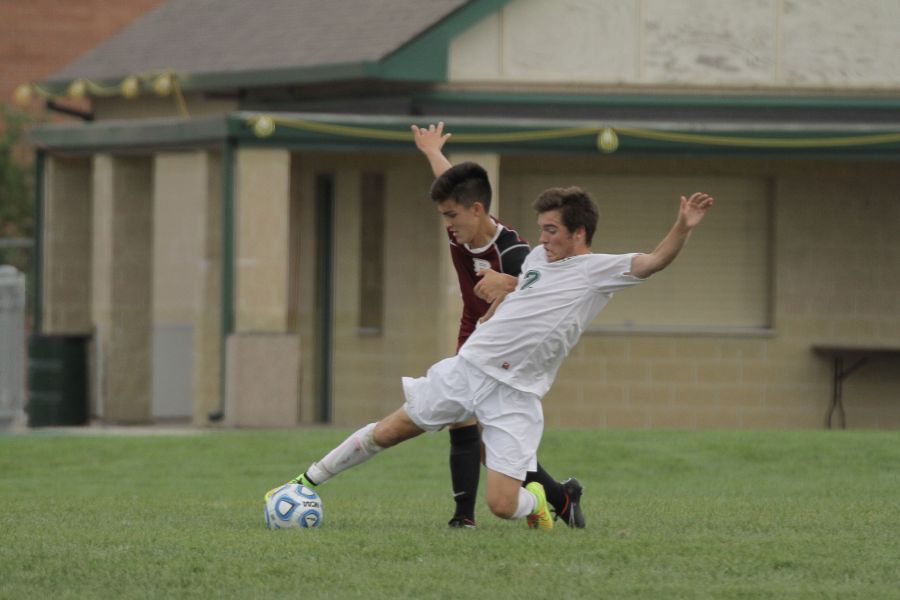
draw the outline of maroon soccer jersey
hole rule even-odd
[[[498,272],[518,277],[524,260],[530,252],[529,244],[519,236],[516,231],[509,229],[495,220],[498,229],[494,237],[484,248],[472,249],[457,242],[453,234],[448,228],[447,232],[450,239],[450,252],[457,273],[464,306],[459,328],[457,352],[475,329],[478,319],[486,313],[491,305],[475,295],[474,288],[480,279],[475,273],[485,268],[490,268]]]

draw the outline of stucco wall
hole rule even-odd
[[[500,82],[649,85],[653,86],[876,89],[897,89],[900,85],[900,4],[892,0],[865,0],[849,3],[838,0],[554,0],[516,0],[453,40],[449,65],[451,82]]]

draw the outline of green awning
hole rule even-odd
[[[838,123],[797,125],[793,124],[694,122],[612,121],[482,117],[424,117],[245,111],[217,117],[154,119],[47,125],[33,129],[31,136],[36,145],[49,151],[86,152],[148,152],[156,150],[215,147],[230,139],[241,145],[280,147],[292,149],[370,152],[389,151],[415,151],[409,127],[411,123],[425,124],[443,119],[453,134],[451,150],[525,154],[562,153],[582,154],[752,156],[873,158],[880,159],[900,159],[900,126]]]

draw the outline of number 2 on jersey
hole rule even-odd
[[[540,278],[540,273],[535,270],[528,270],[523,276],[523,280],[522,284],[518,290],[523,290],[528,288],[534,285]]]

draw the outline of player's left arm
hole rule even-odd
[[[714,203],[714,198],[705,193],[697,192],[687,198],[681,197],[680,207],[676,221],[671,230],[659,244],[654,251],[648,254],[638,254],[632,260],[630,275],[640,278],[645,278],[664,269],[676,258],[687,241],[693,228],[701,222],[707,211]]]

